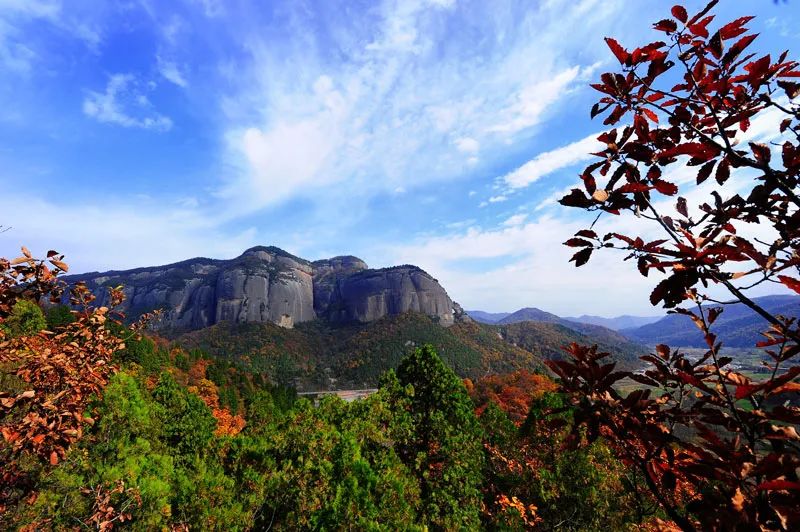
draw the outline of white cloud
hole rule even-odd
[[[471,228],[459,234],[421,238],[407,245],[398,246],[385,252],[394,262],[416,264],[434,275],[448,291],[451,297],[465,307],[491,311],[511,311],[530,305],[563,315],[583,312],[604,315],[617,315],[623,313],[655,313],[646,298],[656,277],[642,278],[632,263],[622,261],[623,255],[612,250],[597,253],[587,265],[577,269],[569,260],[574,250],[561,244],[583,225],[578,222],[544,216],[534,221],[488,230]],[[470,271],[463,266],[476,259],[483,265],[496,261],[496,266],[482,267],[480,272]]]
[[[217,17],[225,13],[222,0],[191,0],[191,2],[201,7],[203,12],[206,17],[212,18]]]
[[[508,227],[513,227],[521,225],[524,223],[528,216],[529,215],[523,213],[513,215],[504,221],[502,225]]]
[[[465,153],[469,153],[473,154],[478,152],[480,148],[480,143],[476,140],[472,138],[468,137],[463,137],[455,140],[455,144],[458,150]]]
[[[449,229],[463,229],[470,226],[474,225],[476,221],[475,219],[462,220],[464,221],[453,222],[446,224],[445,227]]]
[[[488,199],[489,203],[497,203],[504,202],[508,200],[508,197],[504,195],[496,195],[498,196],[493,196]]]
[[[107,198],[93,202],[82,202],[78,200],[61,200],[57,203],[49,202],[37,197],[11,193],[0,196],[0,211],[5,219],[13,220],[13,229],[0,235],[0,256],[18,256],[20,245],[26,245],[38,256],[43,256],[50,248],[65,253],[72,272],[95,270],[120,269],[169,263],[197,256],[220,258],[230,258],[238,255],[245,249],[260,242],[255,229],[247,228],[228,231],[220,229],[220,220],[196,209],[191,198],[185,198],[180,206],[164,204],[145,199],[119,198]]]
[[[9,13],[36,18],[54,18],[61,12],[61,2],[57,0],[2,0],[0,3],[0,13]]]
[[[172,126],[171,119],[153,110],[151,104],[144,91],[148,90],[130,74],[116,74],[111,76],[104,92],[102,93],[91,91],[83,102],[83,110],[84,114],[101,122],[116,124],[125,127],[133,127],[158,131],[168,131]]]
[[[592,152],[600,151],[603,147],[596,139],[599,134],[593,134],[585,138],[554,150],[542,153],[513,171],[500,178],[510,189],[517,189],[527,187],[541,178],[564,168],[592,159]]]
[[[560,72],[550,79],[537,80],[524,87],[521,91],[514,96],[511,103],[501,113],[504,117],[503,121],[490,127],[489,132],[515,133],[539,123],[545,111],[564,96],[570,86],[578,77],[581,70],[579,66],[574,66],[566,70]]]
[[[186,89],[188,85],[185,75],[176,63],[173,61],[164,60],[160,55],[157,58],[157,63],[159,72],[165,79],[178,86]]]
[[[324,203],[333,188],[354,203],[404,187],[408,189],[443,181],[469,178],[507,157],[508,145],[536,133],[531,129],[554,114],[595,67],[593,54],[585,54],[587,65],[575,65],[578,35],[594,31],[621,7],[615,1],[586,19],[585,3],[552,2],[526,10],[522,17],[511,5],[474,5],[467,16],[452,3],[427,0],[384,0],[372,13],[379,21],[365,26],[332,19],[326,42],[317,42],[310,14],[308,23],[302,10],[291,18],[295,39],[277,44],[264,32],[242,34],[241,40],[253,61],[223,66],[233,83],[245,89],[226,94],[222,108],[229,120],[226,135],[226,168],[236,170],[219,192],[237,206],[253,211],[298,197]],[[582,20],[574,41],[563,42],[561,28],[577,22]],[[451,33],[452,24],[469,24],[468,38]],[[335,55],[320,50],[336,50]]]

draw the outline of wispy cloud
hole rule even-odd
[[[530,138],[536,128],[570,98],[596,66],[596,57],[584,65],[573,58],[577,45],[558,38],[564,26],[581,26],[580,33],[606,20],[618,6],[613,2],[585,20],[587,0],[577,4],[557,0],[524,10],[514,5],[472,5],[464,12],[456,2],[425,0],[392,0],[377,7],[378,25],[354,25],[336,19],[322,41],[306,28],[312,21],[297,13],[290,19],[294,30],[289,41],[277,47],[269,45],[263,33],[243,36],[253,62],[230,69],[250,86],[227,97],[225,108],[232,120],[227,130],[228,167],[238,169],[239,176],[229,179],[219,194],[235,201],[237,208],[256,210],[298,197],[324,200],[331,187],[348,190],[350,201],[359,201],[403,187],[409,190],[424,184],[467,178],[480,169],[496,165],[519,138]]]
[[[577,79],[587,79],[596,68],[596,64],[585,68],[575,66],[557,73],[549,79],[537,80],[526,86],[519,92],[513,96],[509,105],[500,111],[502,120],[489,128],[489,132],[498,132],[512,134],[538,124],[550,107],[569,93]]]
[[[115,74],[110,77],[104,92],[98,92],[90,91],[83,102],[83,110],[84,114],[101,122],[115,124],[125,127],[131,127],[161,131],[168,131],[173,125],[171,119],[155,111],[147,96],[147,87],[130,74]]]
[[[521,225],[527,220],[528,214],[523,213],[513,215],[504,221],[502,225],[509,227],[513,227]]]
[[[503,183],[511,189],[518,189],[526,187],[544,177],[558,171],[593,158],[591,153],[602,150],[602,145],[596,139],[599,134],[592,134],[580,140],[554,150],[542,153],[538,155],[518,168],[502,177]]]
[[[157,65],[159,73],[161,74],[163,78],[180,87],[184,88],[188,87],[188,82],[183,70],[178,65],[175,61],[166,60],[159,55],[157,57]]]
[[[608,312],[608,294],[615,294],[615,312],[650,312],[646,298],[642,298],[652,280],[642,278],[634,268],[615,252],[599,253],[587,266],[577,269],[568,261],[573,251],[562,245],[565,235],[581,227],[580,222],[546,216],[526,223],[512,217],[497,229],[471,229],[452,235],[419,238],[408,244],[392,248],[385,253],[396,261],[417,264],[436,275],[455,300],[468,307],[496,311],[508,311],[527,306],[534,306],[565,315],[577,309],[603,314]],[[478,271],[465,270],[465,266],[474,261],[491,265]]]
[[[3,214],[3,220],[13,220],[13,230],[0,235],[0,246],[5,254],[15,254],[23,243],[41,257],[50,249],[56,249],[66,254],[73,271],[78,272],[91,270],[118,269],[169,263],[200,255],[218,258],[232,258],[248,247],[260,242],[257,231],[251,226],[232,231],[222,229],[218,220],[195,208],[192,200],[181,201],[182,205],[168,207],[160,202],[152,202],[145,198],[109,198],[97,203],[76,198],[55,202],[29,195],[14,192],[0,197],[0,210]]]

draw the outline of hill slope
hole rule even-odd
[[[631,369],[641,366],[639,357],[648,353],[648,349],[644,346],[630,340],[619,334],[599,326],[586,326],[587,332],[575,330],[559,323],[551,323],[531,321],[523,321],[514,323],[496,326],[503,338],[514,345],[525,349],[544,359],[561,359],[566,355],[561,347],[572,342],[587,345],[597,344],[600,350],[610,353],[620,368]]]
[[[705,343],[702,335],[688,316],[673,314],[667,316],[656,322],[633,329],[627,329],[620,331],[630,338],[651,345],[662,343],[675,347],[704,347]],[[760,333],[767,328],[767,322],[743,304],[726,305],[723,312],[713,325],[712,330],[727,347],[754,347],[757,342],[763,339]],[[800,316],[800,297],[788,295],[775,295],[755,298],[754,301],[771,313],[792,316]]]
[[[220,357],[231,357],[266,373],[282,384],[294,384],[299,390],[361,388],[374,387],[383,371],[397,366],[401,358],[416,346],[429,343],[435,347],[445,362],[461,376],[474,378],[489,373],[503,373],[521,369],[543,369],[541,359],[530,351],[505,342],[492,327],[473,322],[460,322],[448,328],[441,327],[436,320],[419,313],[405,313],[366,324],[335,325],[319,320],[301,324],[293,329],[283,328],[271,323],[222,323],[177,337],[179,343],[190,348],[196,347]]]
[[[575,341],[579,343],[596,343],[612,354],[616,351],[620,351],[619,360],[625,359],[635,363],[637,357],[632,357],[630,353],[637,352],[643,355],[644,347],[619,332],[600,325],[571,321],[548,312],[535,308],[523,308],[505,317],[496,324],[500,326],[531,322],[542,324],[551,324],[561,326],[560,333],[572,336],[574,332],[579,335]],[[570,332],[562,330],[567,328]],[[535,330],[538,327],[530,327]]]
[[[469,310],[471,311],[466,311],[467,315],[476,321],[487,324],[496,324],[497,322],[510,315],[510,313],[506,312],[494,313],[486,312],[478,310]]]
[[[655,322],[664,316],[640,316],[622,315],[611,318],[589,315],[582,315],[577,317],[564,317],[564,320],[575,322],[602,326],[617,331],[624,329],[637,328]]]

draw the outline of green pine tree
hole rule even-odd
[[[461,381],[452,370],[446,367],[431,345],[427,345],[416,350],[401,361],[396,373],[390,372],[381,380],[396,416],[393,422],[398,455],[414,473],[420,485],[421,501],[418,518],[435,530],[473,530],[479,527],[480,497],[483,461],[482,430],[474,413],[473,405]]]

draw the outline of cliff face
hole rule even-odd
[[[351,256],[337,257],[312,263],[273,247],[256,247],[231,260],[193,259],[165,266],[67,276],[67,282],[84,281],[97,297],[100,305],[108,302],[107,287],[122,285],[127,298],[122,310],[131,318],[156,309],[162,309],[162,317],[156,327],[177,331],[196,330],[222,321],[237,322],[270,322],[287,327],[319,317],[337,323],[354,321],[367,322],[408,311],[415,311],[437,318],[443,326],[451,325],[460,311],[437,281],[416,266],[403,266],[371,271],[362,260]]]
[[[422,270],[413,266],[402,266],[379,270],[365,270],[340,278],[332,295],[330,303],[326,309],[320,309],[330,322],[345,322],[352,321],[367,322],[374,321],[388,315],[395,315],[410,311],[420,312],[439,319],[439,323],[447,327],[454,322],[453,303],[439,283]]]

